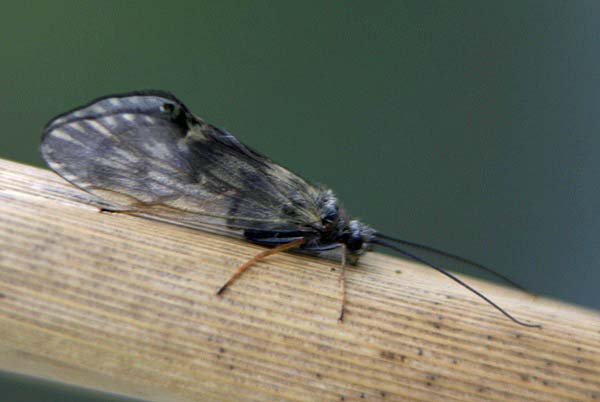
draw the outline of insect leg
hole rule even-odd
[[[219,295],[238,278],[249,268],[256,263],[265,258],[271,255],[275,254],[291,249],[296,248],[303,244],[305,240],[302,238],[295,240],[264,251],[258,254],[248,261],[240,266],[227,281],[215,294]]]
[[[104,213],[133,213],[138,212],[134,209],[123,209],[108,207],[100,207],[99,210],[99,212]]]
[[[342,251],[341,262],[341,266],[339,280],[341,288],[341,305],[340,314],[338,320],[340,323],[344,321],[343,320],[345,312],[346,296],[346,283],[345,274],[346,262],[347,250],[345,244],[341,244]]]

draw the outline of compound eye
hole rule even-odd
[[[356,251],[362,248],[363,244],[363,240],[361,235],[356,234],[352,234],[348,239],[346,243],[347,248],[352,251]]]

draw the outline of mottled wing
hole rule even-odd
[[[306,181],[245,146],[230,134],[207,123],[191,114],[185,106],[171,94],[158,91],[149,91],[102,98],[52,120],[45,128],[41,148],[42,156],[51,168],[71,183],[110,202],[116,208],[132,210],[192,227],[206,227],[233,233],[241,233],[246,229],[288,232],[311,231],[311,226],[320,222],[318,207],[319,190]]]

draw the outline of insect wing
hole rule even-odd
[[[314,222],[319,222],[317,202],[319,190],[299,177],[245,146],[230,134],[211,125],[192,115],[186,107],[171,94],[156,91],[105,97],[54,119],[45,127],[41,148],[43,158],[51,168],[67,180],[79,187],[108,201],[117,208],[132,210],[192,227],[209,227],[238,231],[246,229],[298,232],[306,229]]]

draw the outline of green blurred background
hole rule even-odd
[[[4,4],[0,20],[0,82],[1,110],[0,157],[43,166],[37,150],[42,126],[53,116],[103,94],[153,87],[173,91],[197,114],[237,135],[240,139],[307,178],[330,185],[353,214],[384,232],[446,249],[493,266],[535,292],[599,309],[600,174],[600,2],[512,1],[507,2],[453,1],[326,2],[190,1],[14,2]],[[6,375],[0,383],[3,400],[86,400],[81,393]]]

